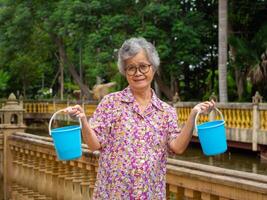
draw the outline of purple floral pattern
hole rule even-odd
[[[111,200],[122,199],[161,199],[166,199],[166,164],[170,141],[175,138],[180,131],[177,124],[177,119],[176,110],[166,103],[157,98],[154,92],[150,104],[142,114],[140,111],[138,105],[134,98],[129,87],[122,91],[110,94],[104,97],[97,108],[93,116],[89,121],[96,134],[101,144],[98,173],[93,199],[101,200],[113,199]]]

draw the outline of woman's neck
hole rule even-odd
[[[132,93],[139,105],[143,106],[147,106],[149,103],[152,97],[151,87],[147,87],[146,89],[140,90],[136,90],[131,88]]]

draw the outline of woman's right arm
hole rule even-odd
[[[84,111],[80,105],[76,105],[72,107],[68,107],[65,111],[72,117],[76,117],[80,118],[82,125],[82,136],[84,141],[87,145],[89,149],[90,150],[92,151],[99,150],[101,147],[100,143],[93,129],[91,128]]]

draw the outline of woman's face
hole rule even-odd
[[[141,50],[140,52],[133,57],[126,60],[125,59],[126,73],[126,77],[131,89],[141,91],[139,90],[144,90],[150,87],[152,81],[154,76],[154,72],[151,64],[148,60],[146,54],[144,50]]]

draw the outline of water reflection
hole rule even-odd
[[[254,173],[267,175],[267,163],[260,160],[260,156],[256,153],[245,150],[235,149],[234,148],[228,149],[228,151],[223,154],[218,155],[214,156],[205,156],[202,152],[200,145],[193,143],[195,144],[190,144],[188,148],[184,154],[182,155],[176,155],[171,157],[181,160],[191,161],[193,162],[205,164],[215,166],[242,171],[250,172]]]

